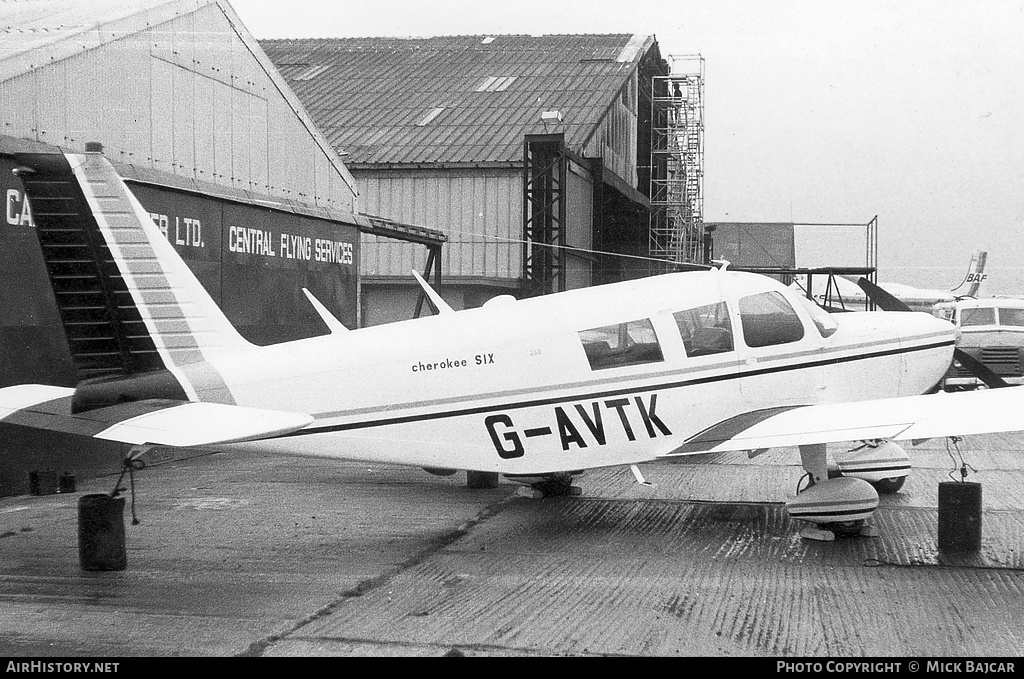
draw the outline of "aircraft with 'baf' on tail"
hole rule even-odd
[[[959,285],[950,290],[921,288],[899,283],[889,282],[880,284],[882,288],[912,310],[938,314],[940,305],[948,305],[965,298],[977,298],[982,284],[989,277],[986,271],[987,251],[978,250],[973,253],[966,273]],[[823,291],[815,291],[811,297],[821,306],[832,311],[852,311],[868,309],[873,299],[862,290],[853,279],[837,275],[829,278],[828,282]]]

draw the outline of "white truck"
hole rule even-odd
[[[965,298],[954,302],[936,304],[932,313],[953,323],[961,330],[957,347],[981,362],[994,373],[1010,384],[1024,384],[1024,299],[1005,297],[993,297],[978,299]],[[974,389],[984,385],[966,369],[954,360],[943,381],[943,388],[947,391]]]

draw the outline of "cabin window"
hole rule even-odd
[[[724,301],[677,312],[673,314],[678,330],[683,341],[687,356],[694,357],[727,352],[734,350],[732,329],[727,306]]]
[[[999,321],[1000,325],[1011,326],[1024,326],[1024,309],[1020,308],[999,308]]]
[[[647,319],[642,319],[580,331],[579,336],[592,370],[597,370],[663,361],[663,354],[651,321]]]
[[[989,325],[995,325],[995,309],[991,307],[983,308],[962,308],[960,314],[960,325],[963,327]]]
[[[741,298],[739,302],[740,318],[744,340],[747,346],[753,348],[771,346],[799,341],[804,335],[804,327],[799,317],[784,296],[775,290]]]

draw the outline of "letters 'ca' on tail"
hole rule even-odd
[[[110,162],[97,149],[83,154],[39,153],[18,155],[18,174],[31,201],[36,229],[72,356],[83,378],[99,381],[115,379],[147,382],[146,394],[198,400],[232,401],[227,389],[207,366],[208,360],[252,347],[241,337],[122,180]]]
[[[952,290],[953,294],[959,297],[977,297],[981,283],[988,277],[985,271],[987,256],[987,251],[978,251],[973,253],[968,272],[961,284]]]

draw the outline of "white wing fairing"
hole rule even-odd
[[[914,440],[1018,430],[1024,430],[1024,389],[972,391],[966,398],[947,398],[945,394],[926,395],[848,403],[769,409],[740,415],[717,424],[694,436],[666,456],[719,452],[873,439]]]
[[[273,437],[299,430],[312,422],[313,417],[299,413],[266,410],[212,403],[183,403],[149,412],[117,422],[98,434],[97,438],[133,444],[150,444],[183,447],[200,447]]]

